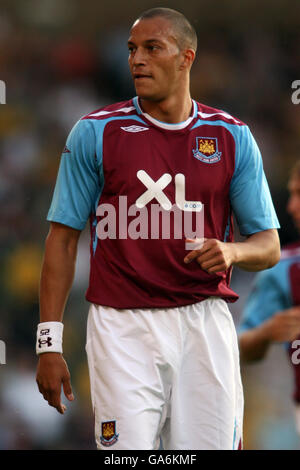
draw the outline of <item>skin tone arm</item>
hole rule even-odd
[[[56,321],[61,322],[63,318],[63,314],[66,302],[73,282],[78,242],[81,232],[66,226],[56,223],[51,223],[50,230],[45,243],[45,252],[41,275],[40,288],[40,322]],[[64,394],[71,402],[74,398],[72,391],[70,380],[70,376],[67,365],[61,353],[48,352],[40,354],[39,357],[36,380],[40,391],[49,405],[55,407],[57,411],[63,414],[67,408],[61,403],[61,385],[63,385]]]
[[[242,269],[248,271],[258,271],[270,268],[276,264],[280,258],[280,244],[277,229],[261,231],[249,236],[245,241],[233,243],[226,242],[222,242],[216,239],[205,239],[202,248],[194,250],[188,253],[184,260],[185,263],[189,263],[194,260],[199,263],[200,267],[209,273],[213,273],[225,271],[231,266],[237,266]],[[199,243],[198,239],[192,240],[188,238],[187,242],[192,243]]]

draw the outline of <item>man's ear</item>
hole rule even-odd
[[[182,60],[180,66],[180,70],[182,70],[186,68],[191,68],[192,65],[195,59],[195,51],[192,49],[186,49],[182,51]]]

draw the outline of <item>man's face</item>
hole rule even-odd
[[[182,55],[179,49],[170,24],[165,18],[156,17],[152,19],[139,20],[133,24],[128,42],[129,52],[129,66],[137,94],[140,98],[158,102],[164,100],[174,93],[178,90],[181,75],[179,69],[182,59]]]
[[[295,225],[299,232],[300,232],[300,176],[296,175],[292,176],[288,184],[288,189],[290,194],[287,206],[287,210],[288,212],[292,217]]]

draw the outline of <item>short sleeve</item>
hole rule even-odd
[[[66,145],[63,151],[51,205],[48,213],[47,220],[61,223],[76,229],[83,230],[91,213],[95,211],[95,207],[99,198],[102,184],[100,167],[96,157],[96,138],[94,129],[90,121],[86,120],[80,120],[75,125],[71,131],[67,139]]]
[[[253,287],[246,301],[242,314],[241,320],[238,329],[238,333],[254,328],[258,326],[278,312],[284,310],[288,307],[285,296],[276,277],[276,269],[272,268],[272,269],[263,271],[256,275]]]
[[[249,235],[261,231],[280,227],[273,204],[269,188],[263,168],[262,157],[259,149],[255,140],[247,126],[241,126],[239,136],[236,142],[236,156],[235,169],[231,183],[230,190],[230,200],[240,231],[241,235]]]

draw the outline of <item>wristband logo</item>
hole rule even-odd
[[[40,332],[40,336],[48,335],[50,331],[49,327],[48,329],[42,329]]]
[[[41,348],[43,344],[44,346],[46,343],[48,347],[52,346],[52,339],[51,337],[47,337],[47,339],[43,339],[43,340],[39,338],[38,341],[39,346],[37,347]]]
[[[0,340],[0,365],[5,365],[6,363],[6,346],[4,341]]]

